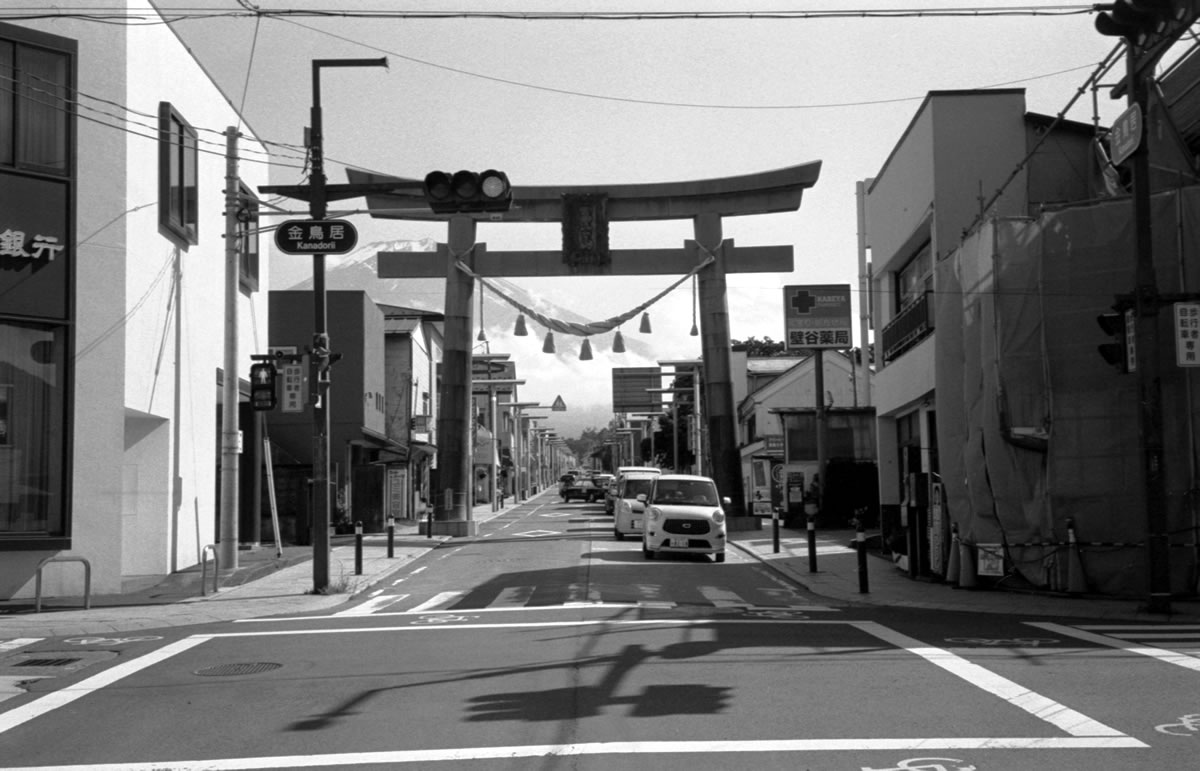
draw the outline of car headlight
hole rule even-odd
[[[725,513],[721,510],[716,510],[713,514],[712,518],[714,523],[718,525],[724,524],[725,520]]]
[[[648,510],[648,516],[649,520],[653,522],[657,522],[661,516],[661,512],[658,508],[654,507],[650,507]]]

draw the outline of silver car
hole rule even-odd
[[[644,472],[627,472],[620,477],[614,500],[614,537],[620,541],[627,535],[640,535],[642,531],[642,523],[645,504],[637,499],[639,495],[649,495],[653,481],[659,474],[653,471]]]
[[[691,475],[662,475],[654,479],[650,492],[637,497],[645,506],[643,529],[643,554],[645,559],[652,559],[659,553],[689,553],[712,554],[717,563],[725,562],[726,533],[726,520],[723,505],[729,505],[729,499],[719,497],[715,483],[711,478]]]

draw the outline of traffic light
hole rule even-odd
[[[1107,10],[1098,14],[1095,21],[1096,30],[1106,36],[1122,37],[1132,44],[1143,47],[1150,43],[1153,36],[1165,35],[1173,22],[1181,21],[1190,11],[1190,3],[1173,0],[1116,0]]]
[[[505,173],[490,169],[479,173],[463,170],[451,174],[443,171],[432,171],[426,177],[424,183],[424,197],[433,211],[439,213],[507,211],[512,205],[512,188]]]
[[[1098,315],[1097,322],[1103,331],[1112,338],[1112,342],[1099,345],[1098,350],[1103,359],[1122,373],[1128,373],[1136,370],[1136,325],[1134,313],[1131,309],[1123,312],[1111,312]]]
[[[268,362],[260,362],[252,365],[250,371],[250,384],[251,388],[250,399],[253,409],[263,411],[276,409],[277,401],[276,370],[273,364]]]

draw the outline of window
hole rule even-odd
[[[25,170],[65,176],[70,173],[70,136],[72,60],[69,53],[33,45],[22,40],[0,39],[0,164]],[[0,35],[6,35],[10,28],[0,29]]]
[[[241,288],[248,294],[259,290],[259,269],[258,204],[250,189],[239,182],[239,206],[237,220],[237,227],[239,250],[239,279]]]
[[[197,133],[169,102],[161,102],[159,112],[159,225],[183,245],[198,243],[197,199],[198,191],[197,171],[198,157]]]
[[[65,330],[61,327],[0,322],[0,539],[66,536],[65,477],[66,437],[64,373]]]
[[[927,241],[896,275],[897,283],[897,308],[902,309],[924,296],[925,292],[933,290],[933,272],[931,242]]]

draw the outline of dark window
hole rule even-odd
[[[198,146],[196,130],[167,102],[161,102],[159,109],[159,225],[183,245],[198,243],[197,197],[198,193],[197,169],[198,161]]]
[[[70,174],[71,59],[69,54],[12,40],[0,40],[0,164],[42,173],[65,175]]]
[[[926,242],[900,270],[896,275],[897,309],[902,309],[922,298],[926,292],[933,290],[933,268],[931,242]]]
[[[66,509],[63,498],[66,424],[65,419],[64,369],[65,329],[60,326],[0,322],[0,537],[61,537],[66,535]]]
[[[239,205],[237,221],[238,240],[240,256],[239,261],[240,266],[239,273],[240,287],[248,294],[259,290],[259,269],[258,204],[249,188],[239,183]]]

